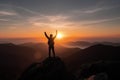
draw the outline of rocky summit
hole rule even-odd
[[[74,76],[68,72],[64,63],[59,57],[49,57],[47,58],[40,63],[33,63],[30,67],[29,66],[26,70],[21,76],[19,80],[76,80],[75,76]]]

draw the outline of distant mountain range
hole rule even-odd
[[[21,72],[23,72],[28,66],[34,62],[37,62],[42,60],[47,57],[48,54],[47,49],[47,45],[42,43],[28,43],[17,45],[11,43],[7,43],[5,44],[0,44],[0,65],[0,77],[1,79],[12,80],[16,80],[16,78],[18,78]],[[84,49],[74,48],[69,48],[58,45],[55,45],[56,55],[60,57],[65,63],[65,64],[70,72],[75,73],[79,71],[80,71],[80,69],[81,65],[86,64],[102,61],[120,61],[120,46],[116,45],[116,46],[101,44],[97,44],[93,45]]]
[[[42,57],[40,58],[48,57],[48,45],[44,43],[25,43],[23,44],[19,44],[22,46],[33,48],[36,52],[41,54]],[[78,51],[82,49],[78,48],[74,47],[76,48],[71,48],[60,45],[55,45],[55,49],[56,55],[61,57],[63,57],[61,58],[66,57],[72,54],[73,54]]]
[[[19,73],[20,75],[22,71],[23,72],[25,68],[26,68],[35,61],[34,56],[35,50],[31,48],[17,45],[15,45],[11,43],[7,43],[5,44],[0,44],[0,80],[16,80],[16,79],[19,75]]]
[[[67,42],[67,45],[75,47],[84,48],[90,47],[90,46],[98,44],[101,44],[115,46],[120,46],[120,43],[110,42],[95,42],[83,41],[76,41],[74,42]]]
[[[76,70],[78,66],[78,68],[82,65],[80,64],[85,64],[97,61],[120,61],[120,46],[114,46],[99,44],[95,45],[94,45],[87,48],[79,51],[75,53],[68,57],[68,59],[66,59],[70,65],[69,66],[74,64],[75,65],[77,66],[70,66],[73,67],[77,67],[75,68]]]

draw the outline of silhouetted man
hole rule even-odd
[[[54,39],[55,39],[57,35],[57,31],[56,29],[56,34],[53,38],[53,33],[52,35],[51,33],[49,38],[46,32],[44,32],[44,33],[47,39],[48,39],[49,51],[49,57],[51,57],[51,49],[53,53],[54,58],[55,57],[54,44]]]

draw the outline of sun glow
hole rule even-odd
[[[57,39],[59,39],[63,38],[63,35],[60,33],[57,34]]]

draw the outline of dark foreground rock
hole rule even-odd
[[[35,63],[30,66],[21,76],[19,80],[76,80],[75,76],[71,75],[73,74],[68,73],[68,71],[67,71],[64,63],[61,59],[57,57],[53,58],[52,57],[50,58],[45,59],[42,63]]]
[[[86,65],[88,64],[84,65],[84,66],[82,70],[81,70],[79,75],[79,79],[83,79],[81,80],[85,79],[90,80],[120,80],[120,73],[119,75],[120,69],[120,61],[102,61],[98,62],[90,64]]]

